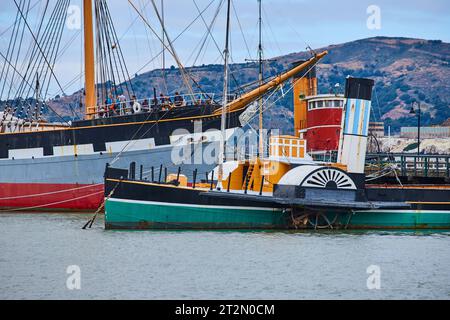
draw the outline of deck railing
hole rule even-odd
[[[438,177],[450,177],[450,155],[430,155],[404,154],[406,153],[394,154],[381,153],[379,154],[367,154],[366,161],[366,173],[372,173],[389,164],[395,166],[399,175],[404,176]]]
[[[102,118],[114,116],[127,115],[135,113],[150,112],[157,110],[166,111],[178,107],[217,104],[215,93],[197,93],[195,94],[185,94],[166,96],[149,97],[140,99],[120,101],[117,97],[112,103],[106,104],[100,104],[95,107],[95,112],[87,114],[96,118]],[[238,97],[235,95],[228,95],[228,101],[232,101]],[[136,112],[136,109],[140,110]]]

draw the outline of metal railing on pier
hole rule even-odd
[[[443,177],[450,178],[450,155],[422,155],[402,153],[397,154],[387,153],[379,153],[375,154],[367,154],[366,159],[366,174],[370,174],[375,172],[388,165],[395,166],[398,175],[405,176],[430,177]]]

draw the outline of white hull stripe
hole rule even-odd
[[[102,152],[111,154],[121,152],[150,150],[169,147],[171,148],[175,146],[180,147],[185,145],[190,146],[192,142],[199,143],[201,142],[208,143],[220,140],[220,131],[213,131],[196,134],[174,136],[170,136],[170,144],[160,145],[156,145],[154,138],[118,141],[105,143],[106,150]],[[81,155],[93,155],[102,153],[100,152],[94,152],[94,148],[93,144],[86,144],[82,145],[73,145],[57,146],[53,147],[53,155],[44,156],[44,150],[42,147],[38,148],[14,149],[10,149],[8,155],[8,159],[0,159],[1,160],[42,158],[46,158]],[[227,129],[227,140],[235,133],[236,128],[231,129]],[[193,139],[191,142],[188,138]]]
[[[374,209],[372,210],[359,210],[354,212],[357,213],[363,213],[367,212],[372,213],[402,213],[423,214],[450,214],[450,211],[446,210],[437,210],[439,209],[433,210],[410,210],[396,209],[398,210],[393,209],[389,210],[389,209],[382,210],[384,209]]]
[[[79,145],[72,145],[53,147],[53,155],[45,156],[43,148],[17,149],[13,149],[9,150],[8,158],[0,159],[0,161],[16,159],[15,160],[38,158],[48,158],[63,157],[79,155],[98,155],[101,153],[107,153],[112,154],[121,152],[141,151],[165,148],[172,148],[173,146],[169,144],[156,146],[153,138],[150,139],[130,141],[120,141],[112,143],[105,143],[106,151],[98,152],[94,152],[93,144]]]
[[[253,207],[231,206],[224,206],[208,205],[192,204],[172,203],[153,201],[145,201],[137,200],[121,199],[111,198],[106,201],[115,202],[122,202],[135,204],[150,205],[170,206],[177,207],[186,207],[199,208],[222,209],[240,210],[257,211],[282,211],[282,209],[275,208],[257,207]]]

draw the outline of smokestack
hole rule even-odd
[[[345,93],[345,101],[344,112],[342,118],[342,128],[340,138],[338,158],[338,162],[347,166],[347,172],[352,173],[364,173],[364,169],[366,152],[367,140],[371,106],[372,89],[374,85],[374,81],[370,79],[348,77],[346,80]]]
[[[307,101],[304,100],[305,97],[310,96],[317,95],[317,86],[316,67],[314,66],[311,68],[309,68],[296,74],[293,78],[294,112],[294,135],[299,137],[299,131],[307,127]],[[294,62],[292,66],[300,65],[306,61],[300,60],[301,61]]]

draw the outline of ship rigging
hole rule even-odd
[[[121,39],[115,30],[107,0],[83,0],[83,14],[84,32],[75,32],[84,35],[84,76],[84,89],[77,92],[76,103],[84,103],[84,110],[77,110],[64,94],[67,89],[57,77],[56,68],[63,52],[74,40],[73,36],[66,45],[62,45],[62,30],[70,0],[58,0],[53,8],[46,2],[36,30],[31,29],[32,23],[28,22],[31,7],[30,0],[15,1],[18,11],[13,29],[10,51],[2,55],[4,63],[0,82],[5,88],[7,99],[2,98],[0,117],[0,207],[20,209],[96,210],[102,200],[102,173],[107,162],[120,166],[133,160],[147,163],[148,168],[161,163],[171,163],[172,150],[180,143],[198,146],[218,143],[217,137],[210,130],[221,130],[224,122],[227,136],[232,136],[241,125],[240,117],[250,104],[267,94],[276,92],[282,83],[298,72],[309,69],[327,53],[319,53],[303,63],[279,74],[249,86],[240,86],[231,69],[229,75],[239,94],[229,97],[226,90],[221,95],[206,94],[192,74],[192,68],[185,68],[175,50],[174,43],[179,37],[171,38],[165,25],[165,21],[155,2],[151,4],[164,35],[164,40],[150,25],[146,16],[139,7],[130,0],[130,4],[137,16],[131,23],[141,20],[146,30],[150,30],[162,42],[163,50],[157,56],[163,53],[169,53],[177,63],[181,81],[187,94],[175,93],[172,97],[156,95],[155,90],[145,99],[138,99],[134,79],[131,78],[121,46]],[[219,1],[211,23],[206,23],[204,13],[213,1],[202,9],[198,8],[198,13],[193,21],[202,20],[206,28],[205,35],[213,39],[212,29],[224,0]],[[58,99],[67,103],[71,116],[60,114],[61,110],[49,97],[52,88],[51,81],[56,82],[62,97]],[[19,35],[31,34],[31,49],[22,64],[17,58],[24,39]],[[211,171],[213,164],[191,162],[182,164],[186,170]],[[200,123],[202,128],[201,136],[195,135],[195,127]],[[179,130],[187,132],[182,139],[174,133]],[[206,51],[203,38],[198,52]],[[45,121],[43,117],[56,118],[61,121]],[[84,115],[82,120],[75,118],[79,111]],[[220,121],[224,110],[226,114],[226,121]],[[192,94],[189,86],[200,91]],[[189,29],[190,24],[180,34]]]

